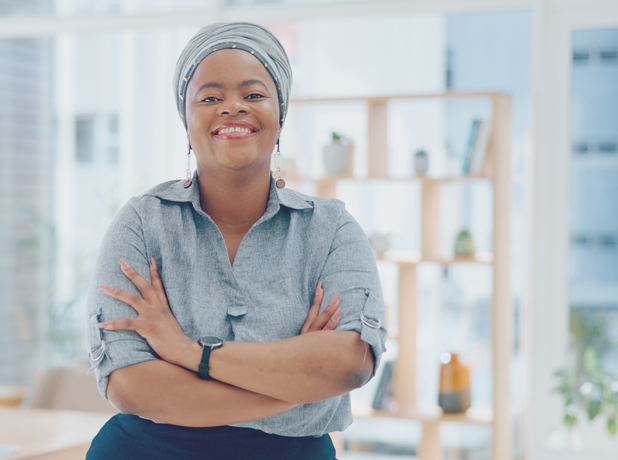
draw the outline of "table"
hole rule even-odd
[[[2,460],[83,460],[94,436],[112,415],[103,413],[41,409],[22,409],[0,406],[0,444],[20,445],[21,449],[17,452],[0,458]]]

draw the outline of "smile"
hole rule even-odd
[[[258,131],[252,124],[245,122],[233,122],[229,123],[225,123],[217,128],[212,134],[216,138],[222,140],[237,140],[246,139],[254,136]]]
[[[243,133],[252,133],[251,129],[239,127],[231,127],[229,128],[224,128],[218,131],[216,134],[224,134],[236,132]]]

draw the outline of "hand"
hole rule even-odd
[[[336,294],[324,311],[320,314],[318,314],[324,297],[324,291],[322,288],[322,284],[321,280],[318,284],[312,305],[310,309],[306,320],[299,335],[319,330],[334,330],[338,325],[341,312],[339,305],[339,294]]]
[[[127,318],[100,323],[97,326],[106,330],[133,330],[142,336],[162,359],[173,364],[182,365],[191,350],[201,354],[200,348],[197,343],[186,336],[170,309],[165,292],[155,260],[151,258],[150,272],[152,284],[140,275],[122,259],[118,260],[123,272],[141,292],[142,296],[105,285],[100,286],[107,294],[133,307],[138,313],[137,319]]]

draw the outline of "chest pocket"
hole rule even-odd
[[[228,316],[232,319],[236,319],[241,318],[247,313],[248,309],[248,307],[244,306],[229,306],[227,312]]]

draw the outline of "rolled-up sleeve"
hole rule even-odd
[[[138,200],[133,198],[117,214],[107,231],[102,243],[90,282],[87,300],[87,320],[86,335],[90,362],[96,374],[99,392],[107,399],[107,386],[109,374],[116,369],[130,365],[158,358],[145,339],[133,331],[105,331],[98,328],[96,323],[124,318],[137,318],[137,312],[129,305],[107,295],[99,286],[105,284],[134,293],[140,294],[136,287],[121,271],[118,261],[122,257],[139,273],[150,282],[148,257],[142,227],[142,221],[136,208]]]
[[[328,257],[320,277],[323,283],[325,294],[324,308],[335,294],[339,293],[341,314],[337,330],[343,331],[352,330],[357,331],[364,342],[371,346],[375,359],[372,377],[376,374],[385,347],[386,335],[384,302],[376,263],[371,246],[361,227],[345,209],[343,203],[339,202],[341,212]]]

